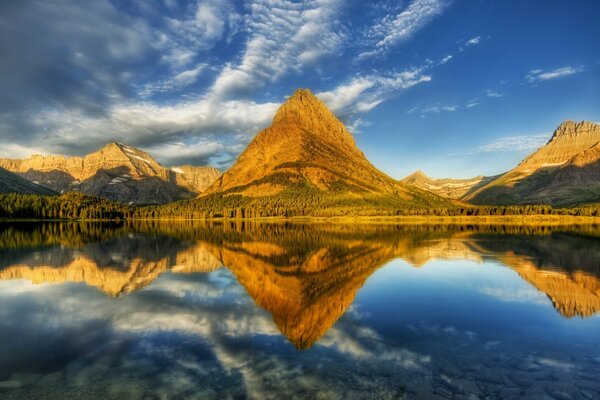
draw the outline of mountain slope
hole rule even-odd
[[[596,202],[600,200],[600,125],[589,122],[580,122],[566,121],[559,126],[547,144],[543,146],[526,158],[515,168],[468,195],[463,198],[475,204],[550,204],[556,206],[571,206],[589,202]]]
[[[193,197],[207,187],[219,174],[218,170],[210,167],[183,167],[165,168],[144,151],[118,143],[110,143],[98,151],[81,157],[47,156],[36,155],[24,160],[0,159],[0,165],[32,182],[39,182],[58,192],[68,192],[72,191],[104,197],[110,200],[126,203],[145,204],[160,204]]]
[[[0,168],[0,193],[3,194],[11,193],[45,195],[53,195],[57,193],[50,189],[40,185],[31,182],[15,174],[10,172],[3,168]]]
[[[447,178],[437,179],[429,177],[421,171],[417,171],[412,174],[402,179],[401,182],[407,185],[412,186],[435,193],[440,196],[455,199],[459,199],[491,181],[494,177],[479,176],[468,179],[457,179]]]
[[[217,180],[195,204],[197,208],[219,210],[224,207],[234,208],[241,207],[258,210],[263,215],[299,215],[394,214],[404,207],[420,207],[451,206],[451,202],[431,193],[405,185],[389,177],[374,167],[356,146],[353,137],[327,107],[308,90],[299,89],[277,111],[271,126],[257,134],[232,167]]]

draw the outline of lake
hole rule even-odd
[[[600,399],[600,227],[463,226],[294,223],[263,224],[238,221],[219,223],[2,223],[0,232],[0,399],[269,399],[292,398],[337,399],[519,399]]]

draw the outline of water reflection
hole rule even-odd
[[[277,398],[289,397],[360,398],[370,394],[380,398],[474,395],[508,398],[534,394],[563,392],[533,382],[544,374],[588,382],[587,389],[577,388],[576,396],[599,393],[597,380],[585,376],[600,370],[600,355],[589,355],[589,337],[580,338],[580,353],[545,352],[557,345],[556,341],[525,356],[515,338],[485,339],[484,321],[478,329],[447,324],[447,314],[432,322],[425,318],[443,307],[436,298],[444,289],[431,289],[431,302],[398,312],[384,294],[385,282],[355,305],[358,292],[379,269],[394,260],[392,267],[416,271],[427,270],[434,261],[476,263],[492,270],[495,263],[516,272],[525,283],[520,288],[479,287],[480,294],[510,302],[520,293],[553,308],[563,317],[590,317],[600,312],[600,244],[595,226],[575,230],[558,227],[433,226],[284,224],[258,225],[239,222],[231,224],[21,224],[0,226],[0,286],[4,305],[0,313],[0,342],[12,344],[0,351],[0,394],[15,397],[54,394],[58,397],[84,393],[98,393],[98,397],[135,398],[173,396]],[[483,377],[480,366],[468,358],[486,360],[503,371]],[[505,343],[516,347],[499,359],[488,357]],[[391,290],[414,297],[409,284]],[[533,327],[525,343],[540,342]],[[593,365],[579,365],[585,353]],[[418,319],[407,316],[426,306]],[[296,348],[286,347],[281,334]],[[514,391],[500,391],[507,386]]]
[[[165,271],[180,273],[212,272],[223,266],[231,271],[258,305],[269,311],[280,330],[299,348],[308,348],[330,328],[351,304],[356,292],[373,272],[392,259],[399,258],[418,268],[433,260],[495,260],[516,271],[523,279],[548,296],[556,310],[566,317],[589,317],[600,311],[600,243],[593,227],[573,232],[558,228],[475,226],[446,227],[432,226],[357,225],[250,224],[238,222],[231,224],[144,224],[140,225],[56,224],[9,225],[0,231],[0,280],[25,279],[35,284],[49,283],[82,282],[98,288],[113,298],[144,288]]]

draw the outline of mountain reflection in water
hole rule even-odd
[[[593,226],[572,227],[356,225],[283,223],[258,224],[240,221],[229,223],[34,223],[0,224],[0,399],[51,398],[242,398],[265,399],[294,398],[355,399],[374,398],[593,398],[600,395],[600,324],[597,315],[600,310],[600,228]]]
[[[286,224],[256,224],[237,222],[211,225],[185,223],[116,225],[78,224],[10,225],[0,231],[0,280],[24,279],[36,284],[48,283],[81,282],[96,287],[111,297],[123,296],[147,286],[163,272],[184,273],[212,272],[222,267],[230,270],[254,301],[271,314],[279,330],[299,349],[309,348],[340,318],[352,303],[357,291],[376,270],[393,259],[400,258],[417,268],[434,259],[476,261],[495,260],[517,272],[522,278],[548,297],[557,311],[565,317],[589,317],[600,311],[600,244],[593,227],[577,232],[547,227],[354,225]]]

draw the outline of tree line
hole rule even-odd
[[[321,197],[279,197],[250,198],[238,195],[221,195],[182,201],[161,206],[134,207],[79,193],[69,193],[59,196],[50,196],[15,194],[0,194],[0,219],[101,220],[143,219],[246,219],[270,217],[352,217],[375,216],[433,216],[438,217],[551,215],[600,217],[600,205],[571,208],[554,208],[548,205],[496,206],[481,206],[463,205],[451,207],[436,207],[432,208],[416,207],[394,204],[391,199],[382,201],[378,200],[337,198],[333,195]]]

